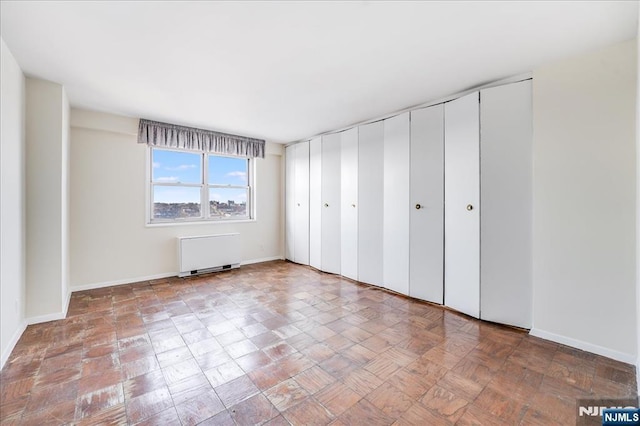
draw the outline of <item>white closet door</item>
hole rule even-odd
[[[309,265],[309,142],[302,142],[295,145],[295,204],[295,219],[294,258],[295,262],[306,265]]]
[[[285,153],[285,256],[287,260],[295,261],[294,257],[295,239],[295,159],[296,155],[295,148],[295,144],[286,148]]]
[[[481,227],[481,319],[527,328],[531,328],[532,292],[532,216],[532,113],[531,80],[481,91],[481,190],[482,204]]]
[[[365,283],[382,286],[383,280],[382,266],[383,244],[383,188],[384,184],[383,175],[384,158],[383,151],[384,129],[383,121],[359,126],[358,175],[358,195],[359,205],[357,205],[358,217],[358,280]]]
[[[410,163],[410,137],[409,112],[384,120],[384,195],[383,218],[383,286],[397,292],[404,294],[409,294],[409,233],[410,175],[409,171]]]
[[[340,225],[341,233],[341,275],[356,280],[358,279],[358,162],[358,128],[354,128],[341,133],[341,221]]]
[[[410,276],[409,296],[441,304],[443,303],[444,221],[444,105],[438,105],[411,112],[411,156],[410,179],[411,183],[410,234]]]
[[[322,172],[321,168],[322,160],[322,146],[321,137],[311,139],[309,147],[310,152],[309,163],[310,167],[309,186],[309,201],[310,205],[309,214],[309,263],[313,268],[321,269],[321,236],[322,200]]]
[[[322,136],[322,171],[321,175],[322,197],[321,242],[321,270],[337,274],[341,273],[341,227],[340,221],[341,211],[340,206],[341,190],[340,186],[341,158],[341,136],[340,133]]]
[[[479,229],[480,199],[479,118],[479,93],[476,92],[445,104],[445,288],[445,305],[474,317],[479,317],[480,301],[480,256]]]

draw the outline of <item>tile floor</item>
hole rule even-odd
[[[292,263],[278,261],[243,267],[237,270],[188,279],[175,278],[73,293],[67,319],[28,327],[1,373],[0,423],[4,424],[45,425],[75,424],[208,425],[292,424],[311,425],[368,425],[575,424],[575,398],[583,396],[635,396],[635,367],[539,339],[512,329],[483,322]]]

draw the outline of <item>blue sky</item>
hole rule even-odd
[[[200,183],[202,171],[200,161],[202,155],[186,152],[169,151],[153,149],[153,181],[159,183]],[[247,159],[211,156],[209,162],[209,184],[243,186],[247,185]],[[169,186],[156,186],[153,195],[155,202],[200,202],[199,188],[193,188]],[[211,188],[210,193],[210,199],[222,201],[233,200],[237,202],[245,202],[247,197],[245,189],[218,188]]]

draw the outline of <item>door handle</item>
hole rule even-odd
[[[473,205],[469,204],[468,204],[466,208],[468,212],[469,211],[472,211],[473,209]]]
[[[423,208],[421,204],[420,205],[419,203],[415,205],[415,209],[419,210],[419,209]]]
[[[329,205],[328,203],[324,203],[324,206],[325,208],[330,206]]]

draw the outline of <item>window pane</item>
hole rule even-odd
[[[200,194],[200,188],[196,187],[166,186],[154,185],[153,190],[153,219],[169,219],[201,217]]]
[[[239,186],[247,186],[247,176],[248,160],[243,158],[238,158],[224,157],[209,155],[209,163],[208,176],[209,184]]]
[[[212,218],[217,217],[232,217],[236,216],[241,217],[247,217],[247,207],[248,189],[222,188],[210,188],[210,214]]]
[[[202,183],[201,159],[201,155],[192,153],[171,151],[154,148],[152,151],[153,157],[153,181],[159,183]]]

